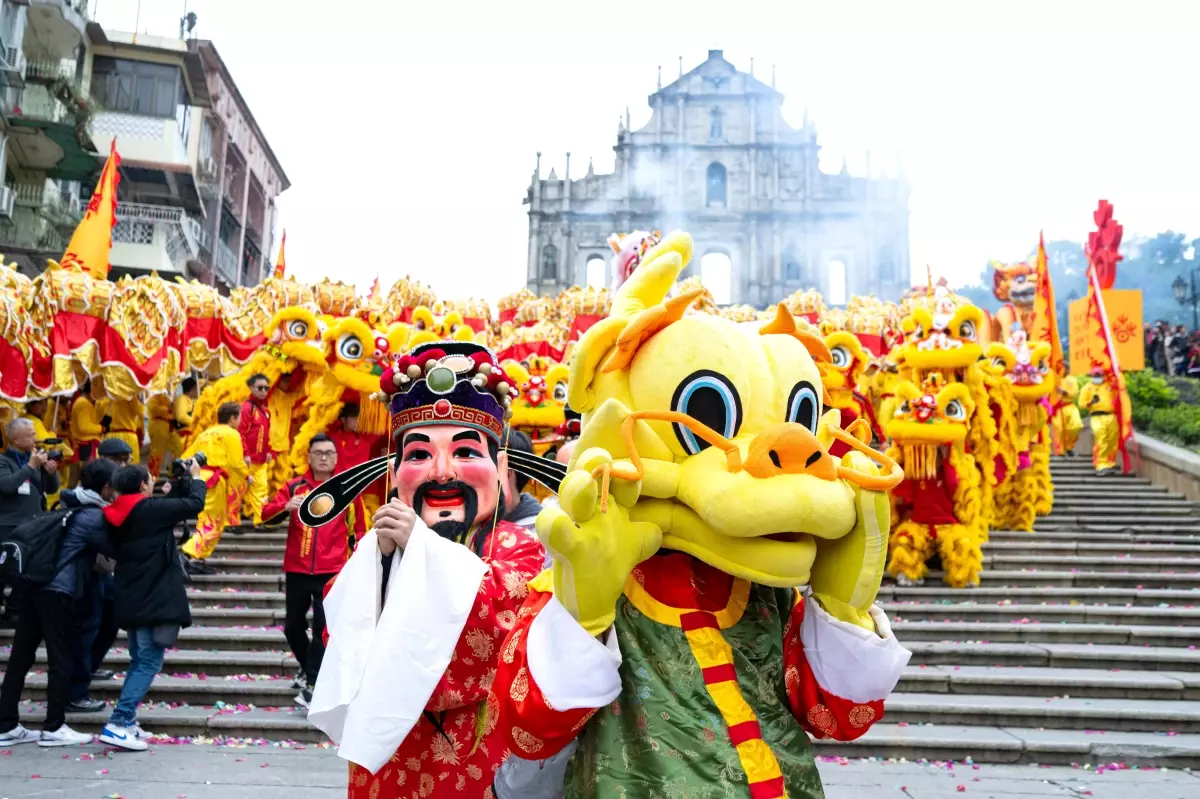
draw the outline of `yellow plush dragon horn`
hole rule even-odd
[[[658,304],[665,298],[679,274],[690,260],[693,252],[692,236],[678,230],[667,236],[644,256],[641,263],[626,282],[622,284],[613,301],[609,318],[632,318],[645,309]]]

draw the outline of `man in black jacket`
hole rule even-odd
[[[92,735],[74,731],[65,724],[65,714],[75,657],[75,604],[85,593],[97,553],[111,552],[107,526],[102,509],[111,497],[110,479],[116,469],[111,462],[98,460],[87,463],[82,470],[81,488],[75,495],[79,502],[59,540],[55,562],[55,575],[46,586],[26,586],[23,592],[23,607],[0,692],[0,746],[38,741],[43,748],[91,743]],[[18,704],[27,674],[35,662],[37,647],[45,640],[48,664],[47,707],[46,717],[41,736],[19,724]]]
[[[5,433],[9,448],[0,454],[0,540],[4,539],[20,523],[33,516],[46,510],[46,496],[59,490],[57,470],[59,462],[49,458],[47,453],[37,447],[36,434],[33,423],[27,419],[16,418],[6,424]],[[7,616],[8,625],[0,622],[0,626],[16,625],[12,616],[17,604],[14,600],[0,617]],[[4,584],[0,581],[0,605],[4,604]],[[14,586],[14,599],[18,587]]]
[[[118,496],[105,511],[116,551],[114,608],[117,625],[126,631],[130,660],[120,698],[100,736],[101,742],[136,751],[146,750],[148,735],[136,721],[137,708],[163,664],[165,648],[174,645],[180,628],[192,625],[183,569],[176,551],[174,529],[177,524],[194,517],[204,508],[206,488],[194,459],[190,467],[190,476],[176,481],[168,498],[151,498],[153,481],[145,466],[127,466],[119,468],[112,479]]]

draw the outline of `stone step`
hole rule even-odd
[[[242,543],[250,545],[269,544],[275,544],[282,545],[286,542],[287,536],[286,532],[252,533],[247,533],[237,536],[223,536],[219,546]]]
[[[299,667],[290,652],[248,651],[215,651],[191,648],[168,650],[165,655],[163,673],[169,675],[192,674],[205,674],[211,677],[234,675],[265,675],[275,677],[294,675]],[[111,650],[103,665],[115,671],[124,671],[129,662],[128,652],[118,645]],[[35,662],[38,668],[45,669],[47,662],[45,648],[39,648]],[[6,645],[0,652],[0,668],[7,665],[9,652]]]
[[[1156,511],[1152,513],[1130,513],[1136,509],[1127,506],[1115,506],[1100,512],[1059,513],[1057,507],[1052,513],[1037,520],[1036,527],[1045,527],[1067,525],[1077,525],[1083,527],[1097,523],[1108,525],[1127,525],[1134,528],[1138,526],[1168,526],[1190,528],[1200,530],[1200,519],[1193,518],[1190,514],[1171,515]]]
[[[1197,509],[1190,504],[1174,503],[1151,504],[1131,499],[1127,501],[1123,498],[1118,502],[1114,502],[1112,497],[1108,497],[1105,502],[1094,500],[1061,500],[1056,496],[1053,505],[1053,511],[1046,518],[1065,516],[1104,516],[1113,515],[1120,516],[1134,511],[1151,515],[1165,517],[1188,517],[1197,515]]]
[[[230,542],[221,541],[216,550],[217,555],[224,557],[232,556],[239,557],[248,557],[277,556],[282,559],[285,548],[285,541],[262,543],[244,543],[240,541]]]
[[[1176,535],[1200,534],[1200,524],[1179,522],[1166,524],[1131,524],[1123,521],[1103,522],[1090,521],[1078,522],[1049,522],[1044,518],[1036,520],[1034,533],[1044,533],[1048,532],[1065,533],[1081,538],[1097,534],[1131,534],[1137,536],[1143,536],[1163,534]]]
[[[1110,543],[1081,541],[1068,539],[1056,540],[1044,540],[1039,536],[1027,536],[1025,540],[989,540],[983,547],[985,554],[1002,555],[1030,555],[1077,554],[1087,556],[1110,555],[1128,555],[1141,558],[1152,556],[1167,558],[1176,557],[1200,557],[1200,536],[1195,539],[1196,543],[1166,543],[1119,541]]]
[[[892,629],[900,643],[974,641],[996,643],[1063,643],[1174,647],[1186,647],[1199,637],[1195,628],[1171,625],[1133,625],[1110,623],[1018,623],[958,621],[892,621]],[[225,641],[213,631],[210,638],[192,640]]]
[[[1118,557],[1095,555],[1070,554],[1027,555],[1001,552],[993,554],[985,554],[984,561],[985,568],[993,568],[1000,570],[1042,569],[1051,571],[1077,569],[1095,572],[1127,572],[1132,571],[1190,573],[1200,580],[1200,557],[1148,557],[1138,556]]]
[[[914,641],[901,638],[905,646],[913,654],[909,665],[1049,667],[1067,669],[1093,669],[1100,668],[1145,671],[1160,671],[1200,674],[1200,651],[1187,648],[1119,645],[1065,643],[1002,643]]]
[[[230,573],[221,573],[213,575],[193,575],[191,579],[191,585],[193,589],[211,591],[241,590],[278,592],[283,590],[284,584],[283,573],[280,571],[274,574]]]
[[[257,707],[250,709],[208,706],[171,707],[160,705],[142,705],[138,711],[138,723],[151,734],[177,737],[229,739],[262,739],[311,743],[329,740],[321,732],[308,723],[306,710],[294,707]],[[92,713],[67,714],[67,721],[73,729],[97,734],[109,718],[110,708]],[[36,729],[45,718],[44,705],[23,702],[21,706],[22,723]]]
[[[155,679],[146,698],[146,702],[197,705],[215,705],[218,701],[228,705],[254,705],[258,707],[288,707],[299,692],[292,685],[292,677],[251,679],[242,674],[235,677],[213,677],[205,675],[179,676],[160,674]],[[114,703],[119,698],[124,676],[121,672],[112,680],[93,680],[88,691],[92,697]],[[46,701],[47,678],[45,672],[28,675],[22,699],[30,701]]]
[[[194,626],[182,630],[179,635],[179,647],[194,650],[208,651],[211,657],[214,653],[227,654],[246,654],[265,653],[277,658],[286,655],[291,658],[281,627],[255,625],[246,627],[220,626]],[[0,630],[0,645],[12,646],[12,630]],[[118,633],[117,642],[120,646],[125,639],[125,632]]]
[[[1097,729],[1136,732],[1157,732],[1200,733],[1200,702],[1183,700],[1170,702],[1132,699],[1088,699],[1059,697],[939,694],[933,693],[897,693],[888,698],[885,711],[888,722],[994,726],[1015,726],[1050,729]]]
[[[1061,485],[1066,486],[1100,488],[1119,490],[1137,490],[1152,485],[1151,481],[1145,478],[1118,476],[1099,477],[1092,473],[1080,472],[1060,472],[1056,474],[1052,472],[1051,481],[1056,488]]]
[[[284,608],[266,607],[222,608],[200,607],[193,605],[191,610],[193,623],[207,627],[275,627],[283,624],[284,616]]]
[[[906,587],[890,584],[883,585],[878,595],[878,601],[902,602],[906,605],[916,603],[944,603],[938,607],[950,607],[959,602],[978,603],[992,602],[1003,603],[1050,603],[1092,605],[1115,605],[1200,607],[1200,587],[1191,590],[1124,587],[1028,587],[1012,588],[983,586],[967,590],[953,588],[934,582],[927,582],[924,586]]]
[[[277,608],[282,609],[284,605],[284,593],[277,591],[212,591],[195,588],[189,588],[188,594],[193,612],[198,608],[236,608],[240,607],[249,608]]]
[[[1120,671],[1104,669],[1071,669],[1036,667],[974,666],[910,666],[904,673],[896,690],[905,693],[987,694],[1076,698],[1117,698],[1178,701],[1200,699],[1200,674],[1147,671]]]
[[[1130,586],[1171,589],[1189,589],[1200,586],[1200,575],[1164,572],[1135,572],[1131,573],[1095,571],[1053,571],[1047,570],[1027,571],[992,569],[983,571],[981,578],[983,585],[989,587],[1004,586],[1067,586],[1090,587]],[[930,572],[926,582],[932,583],[941,581],[943,574],[939,571]]]
[[[922,726],[894,723],[889,709],[883,721],[875,724],[861,737],[852,742],[839,742],[832,739],[817,739],[813,741],[816,754],[836,757],[923,760],[938,762],[958,762],[1028,764],[1065,765],[1118,762],[1131,766],[1200,768],[1200,735],[1180,734],[1168,737],[1159,732],[1145,733],[1112,731],[1037,729],[1016,727],[970,726],[943,724]],[[951,771],[945,795],[952,795],[955,779],[970,786],[969,766],[961,765],[957,778]],[[1115,785],[1110,796],[1128,796],[1130,792]],[[1083,795],[1073,790],[1063,795]],[[861,792],[846,794],[866,796],[868,792]]]
[[[1200,608],[1158,607],[1120,607],[1093,605],[1000,604],[977,604],[964,601],[955,604],[908,602],[882,602],[878,605],[885,610],[892,622],[980,622],[1037,625],[1051,625],[1063,623],[1078,624],[1087,623],[1144,626],[1181,626],[1193,628],[1200,639],[1200,612]]]
[[[1108,499],[1112,497],[1114,493],[1111,486],[1060,485],[1056,484],[1054,492],[1056,497],[1080,497]],[[1169,491],[1168,487],[1151,484],[1128,487],[1120,494],[1160,501],[1168,499],[1178,501],[1188,501],[1183,495]]]
[[[1095,530],[1085,533],[1077,531],[1056,531],[1038,530],[1034,532],[999,530],[989,530],[989,541],[1075,541],[1105,544],[1114,542],[1183,544],[1200,543],[1200,531],[1192,532],[1174,530],[1170,532],[1135,532],[1127,530],[1111,531],[1099,531]]]
[[[213,567],[219,569],[224,573],[241,573],[264,574],[272,572],[272,571],[282,573],[283,559],[282,551],[274,558],[263,556],[248,557],[226,556],[219,549],[215,555],[207,559],[207,563]]]

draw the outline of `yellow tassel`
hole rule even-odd
[[[387,404],[371,398],[369,393],[360,391],[360,412],[358,424],[359,432],[365,435],[382,435],[388,431],[389,419],[389,410]]]

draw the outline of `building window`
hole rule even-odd
[[[726,202],[726,169],[722,164],[715,162],[707,166],[707,180],[706,205],[711,206],[724,206]]]
[[[710,110],[710,140],[720,140],[723,136],[723,115],[720,108],[715,107]]]
[[[878,249],[876,261],[877,275],[879,280],[885,282],[899,282],[898,270],[894,255],[893,248],[887,244]]]
[[[106,111],[110,111],[163,118],[177,118],[180,104],[186,106],[181,70],[177,66],[134,61],[109,57],[98,56],[93,59],[92,94]]]
[[[842,261],[834,260],[829,263],[827,269],[828,289],[826,296],[829,306],[841,306],[847,302],[847,271],[846,266]]]
[[[709,292],[717,305],[729,305],[732,301],[731,295],[732,285],[732,265],[730,257],[726,254],[721,252],[711,252],[705,254],[701,260],[700,271],[701,283]]]
[[[799,282],[803,271],[801,264],[794,260],[790,259],[785,262],[785,279],[789,282]]]
[[[557,279],[557,264],[558,252],[556,247],[552,244],[548,244],[543,247],[542,252],[541,273],[544,281],[553,281]]]
[[[607,281],[607,262],[603,257],[596,255],[589,257],[586,263],[586,276],[587,286],[598,290],[606,287]]]

